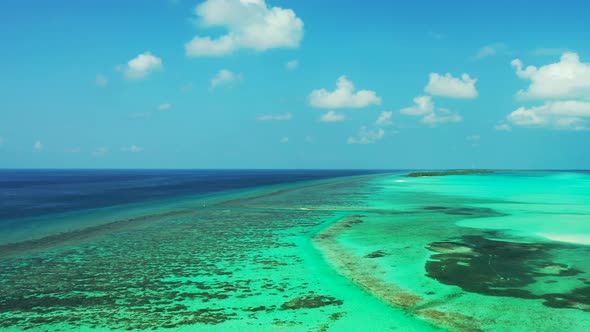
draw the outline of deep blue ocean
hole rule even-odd
[[[228,190],[335,177],[376,173],[380,171],[354,170],[0,170],[0,221],[30,217],[131,203],[143,202],[180,196],[213,193]]]

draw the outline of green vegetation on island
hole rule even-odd
[[[495,172],[491,170],[449,170],[447,171],[431,171],[413,172],[406,175],[408,177],[416,177],[437,176],[443,176],[460,175],[483,174],[490,174]]]

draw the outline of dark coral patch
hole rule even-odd
[[[569,308],[582,310],[590,312],[590,287],[583,287],[579,288],[575,288],[572,292],[564,294],[548,294],[541,296],[546,300],[543,304],[550,307],[559,308]]]
[[[387,253],[382,250],[378,250],[373,252],[372,252],[366,255],[365,258],[378,258],[382,257],[387,256]]]
[[[427,276],[437,280],[442,283],[461,287],[465,291],[495,296],[505,296],[529,299],[546,299],[545,305],[558,308],[576,308],[581,310],[590,311],[590,287],[576,288],[569,293],[559,294],[554,293],[544,294],[536,294],[530,291],[526,287],[539,281],[540,277],[572,277],[582,272],[563,263],[552,262],[551,250],[559,248],[563,249],[567,247],[559,244],[536,244],[518,243],[487,239],[481,236],[463,236],[460,241],[434,242],[426,246],[429,250],[435,252],[426,264]],[[546,280],[545,284],[553,281]]]
[[[488,208],[476,207],[457,207],[435,206],[426,206],[421,209],[429,212],[436,212],[443,213],[449,215],[469,216],[474,217],[487,217],[504,216],[506,215],[493,209]]]
[[[284,303],[280,308],[283,310],[301,309],[310,308],[317,308],[330,305],[342,305],[343,301],[330,296],[310,295],[299,297]]]

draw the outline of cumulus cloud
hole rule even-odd
[[[444,108],[437,108],[432,100],[430,96],[420,96],[413,99],[415,105],[413,106],[404,108],[400,110],[401,114],[412,116],[422,116],[421,122],[434,127],[440,124],[458,122],[460,122],[464,119],[457,113]]]
[[[374,104],[378,106],[381,102],[381,97],[377,96],[376,91],[364,90],[355,91],[355,88],[352,82],[347,79],[345,75],[343,75],[338,78],[336,85],[337,86],[336,90],[330,92],[325,89],[320,89],[312,91],[309,96],[310,105],[317,108],[329,108],[333,109],[344,108],[363,108]]]
[[[95,84],[100,87],[105,87],[107,86],[109,82],[106,76],[103,76],[105,75],[99,73],[99,74],[96,75],[95,80]]]
[[[297,60],[290,60],[292,61],[288,61],[285,66],[286,66],[286,69],[290,70],[294,70],[298,67],[299,63],[299,61]]]
[[[428,124],[434,127],[440,124],[452,123],[464,121],[463,120],[462,116],[457,113],[447,109],[443,108],[438,108],[437,110],[423,117],[421,120],[422,123]]]
[[[213,89],[217,88],[217,87],[230,85],[234,82],[239,80],[242,78],[241,74],[235,74],[235,73],[231,71],[226,69],[221,69],[210,81],[210,88]]]
[[[277,114],[275,115],[271,114],[261,115],[257,117],[258,122],[259,121],[288,121],[292,119],[293,117],[291,113],[287,113],[283,114]]]
[[[303,21],[297,17],[293,10],[279,7],[269,7],[264,0],[207,0],[196,6],[195,13],[202,27],[222,28],[228,31],[219,37],[202,36],[198,35],[185,44],[186,56],[220,56],[232,53],[239,49],[252,49],[260,51],[276,48],[298,48],[303,37]]]
[[[287,143],[289,142],[289,138],[287,137],[283,137],[280,139],[280,143]]]
[[[545,102],[543,105],[529,108],[521,107],[508,115],[507,119],[514,125],[529,127],[543,127],[555,129],[570,130],[585,130],[589,129],[588,124],[590,117],[590,102],[570,100],[568,101],[555,101]]]
[[[38,152],[42,151],[44,147],[42,143],[40,143],[42,142],[38,140],[36,141],[35,142],[33,146],[34,151]]]
[[[416,116],[423,115],[430,113],[434,110],[434,104],[430,96],[418,96],[413,99],[415,105],[401,109],[399,113],[406,115],[412,115]]]
[[[539,67],[530,65],[525,68],[523,63],[520,59],[516,59],[511,62],[512,66],[516,68],[516,73],[520,78],[532,81],[526,90],[520,90],[517,94],[518,97],[532,99],[553,99],[576,98],[590,98],[590,63],[581,62],[578,54],[569,52],[562,55],[559,62],[553,63]]]
[[[442,75],[435,73],[431,73],[429,79],[428,85],[423,89],[432,95],[456,98],[474,98],[478,95],[475,87],[476,79],[472,79],[468,74],[464,74],[459,78],[455,78],[449,73]],[[421,116],[421,123],[427,124],[434,127],[440,124],[458,122],[463,120],[462,116],[457,113],[444,108],[437,108],[429,95],[415,97],[413,100],[414,105],[400,109],[400,114],[412,116]]]
[[[393,112],[389,111],[384,111],[382,112],[381,112],[375,123],[378,126],[389,126],[393,124],[392,120]]]
[[[143,149],[143,148],[139,146],[135,145],[130,145],[132,146],[126,147],[121,148],[122,153],[123,152],[138,153],[144,150]]]
[[[445,74],[444,76],[437,73],[430,73],[429,81],[424,90],[428,93],[435,96],[440,96],[454,98],[459,98],[468,99],[477,97],[478,93],[475,86],[477,79],[472,78],[466,73],[462,74],[461,78],[455,78],[449,73]]]
[[[535,108],[531,109],[526,109],[525,107],[521,107],[507,116],[508,120],[517,125],[526,126],[539,126],[545,124],[545,119],[537,114],[537,110]]]
[[[320,121],[325,122],[340,122],[345,120],[345,116],[342,114],[337,113],[334,111],[328,111],[328,112],[324,114],[320,117]]]
[[[348,144],[371,144],[375,143],[379,140],[384,136],[385,132],[382,128],[378,128],[373,130],[368,130],[366,126],[360,127],[360,129],[356,137],[350,137],[346,140]]]
[[[525,67],[521,59],[515,59],[510,63],[516,70],[516,75],[522,79],[530,81],[528,88],[518,91],[516,95],[521,99],[541,99],[544,103],[539,106],[526,107],[522,106],[508,115],[507,120],[513,125],[519,126],[563,130],[590,130],[590,63],[581,62],[578,53],[566,52],[561,55],[559,62],[552,63],[538,67],[530,65]]]
[[[131,80],[140,80],[145,78],[154,71],[159,70],[163,68],[163,64],[161,59],[155,56],[150,52],[145,52],[130,60],[124,65],[119,66],[118,68],[123,74],[126,79]]]
[[[163,103],[158,106],[158,110],[163,111],[170,110],[172,108],[172,104],[168,103]]]

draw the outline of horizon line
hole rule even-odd
[[[252,171],[334,171],[439,171],[462,170],[479,170],[502,171],[590,171],[590,169],[566,168],[4,168],[0,167],[0,171],[73,171],[77,170],[100,171],[118,170],[137,171],[215,171],[219,170]]]

